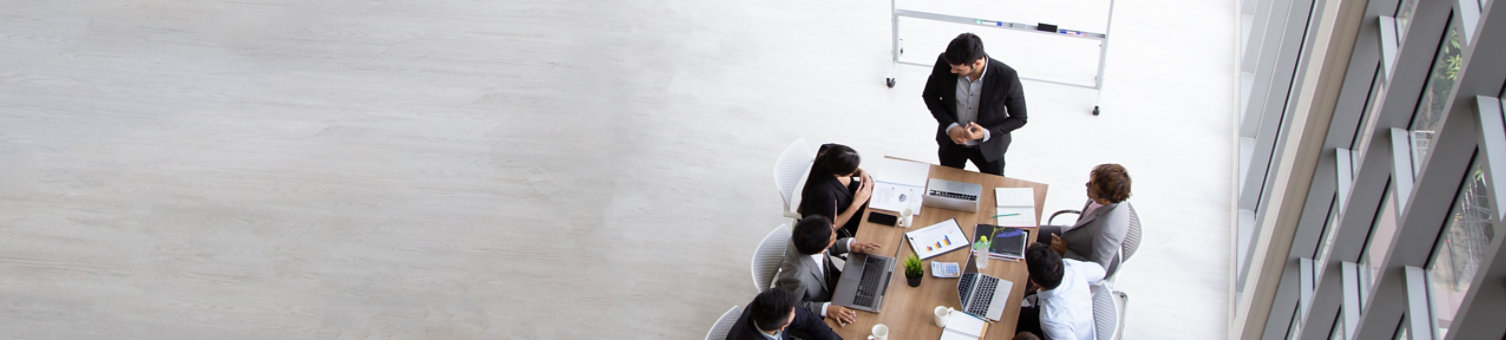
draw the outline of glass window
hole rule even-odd
[[[1399,3],[1398,9],[1394,15],[1397,35],[1398,45],[1405,39],[1406,33],[1410,23],[1410,17],[1415,10],[1418,2],[1417,0],[1404,0]]]
[[[1494,237],[1492,222],[1493,213],[1487,192],[1489,188],[1481,164],[1477,163],[1472,166],[1464,185],[1455,201],[1452,212],[1443,229],[1442,233],[1427,267],[1433,318],[1438,331],[1438,338],[1443,338],[1468,290],[1486,250]]]
[[[1355,142],[1350,148],[1353,152],[1352,162],[1353,166],[1352,169],[1357,172],[1365,156],[1378,121],[1379,111],[1383,97],[1386,91],[1385,81],[1374,81],[1374,83],[1367,110],[1363,115],[1360,129],[1357,133]]]
[[[1392,191],[1392,186],[1388,185],[1382,207],[1377,214],[1373,226],[1370,238],[1361,257],[1360,263],[1361,299],[1365,299],[1375,283],[1379,281],[1377,275],[1379,274],[1387,252],[1391,244],[1391,241],[1397,230],[1397,218],[1394,195]]]
[[[1327,218],[1323,227],[1322,235],[1320,238],[1321,242],[1314,256],[1318,259],[1315,263],[1321,266],[1326,263],[1327,258],[1330,248],[1334,241],[1337,230],[1335,230],[1335,225],[1338,221],[1337,212],[1339,208],[1337,202],[1337,195],[1331,202]]]
[[[1334,324],[1330,332],[1330,340],[1346,340],[1345,332],[1347,327],[1345,322],[1343,320],[1344,311],[1342,306],[1339,311],[1339,315],[1336,319]]]
[[[1443,108],[1450,100],[1454,84],[1462,65],[1460,27],[1451,20],[1450,27],[1441,42],[1421,98],[1414,114],[1410,129],[1414,175],[1418,173],[1426,160],[1427,154],[1431,149],[1432,144],[1447,115]]]

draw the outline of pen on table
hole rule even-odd
[[[1016,216],[1021,215],[1018,213],[1010,213],[1006,214],[1000,214],[992,216],[995,218],[1000,217],[1005,217]]]

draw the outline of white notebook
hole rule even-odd
[[[976,317],[960,311],[956,311],[951,313],[940,337],[941,340],[976,340],[982,338],[986,330],[986,324],[983,320]]]
[[[1033,188],[996,188],[996,225],[1018,227],[1033,227],[1037,226],[1034,203],[1034,193]]]

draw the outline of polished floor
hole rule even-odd
[[[722,312],[753,297],[748,260],[759,238],[784,220],[770,174],[774,157],[795,138],[851,144],[869,158],[887,154],[935,162],[932,121],[918,98],[926,67],[901,66],[898,86],[888,89],[889,3],[878,1],[191,1],[0,1],[0,257],[0,339],[236,339],[699,338]],[[1209,339],[1225,337],[1229,300],[1235,31],[1232,1],[1119,1],[1103,92],[1025,81],[1031,117],[1008,154],[1008,175],[1051,184],[1046,210],[1078,208],[1090,166],[1107,162],[1123,163],[1135,178],[1134,202],[1146,226],[1144,247],[1123,270],[1117,287],[1131,294],[1126,339]],[[996,40],[989,50],[1023,71],[1053,68],[1008,58],[1033,51]],[[1104,116],[1087,114],[1095,102],[1104,106]]]

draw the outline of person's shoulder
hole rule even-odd
[[[996,68],[1003,74],[1010,74],[1012,75],[1016,73],[1016,70],[1007,64],[999,60],[992,57],[988,57],[990,67]]]
[[[1101,271],[1102,269],[1100,265],[1095,262],[1078,260],[1074,259],[1067,258],[1063,258],[1064,266],[1067,270],[1079,271],[1090,270],[1090,267],[1094,267]]]
[[[751,313],[749,308],[743,308],[742,313],[730,329],[726,339],[733,340],[747,339],[752,338],[748,335],[753,335],[753,330],[750,324]]]

